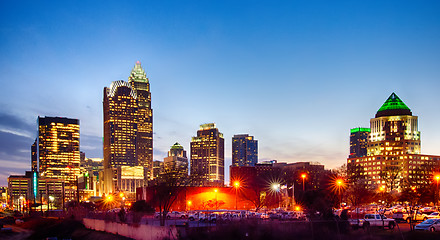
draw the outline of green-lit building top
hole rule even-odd
[[[172,147],[171,145],[171,149],[176,149],[183,150],[183,146],[181,146],[177,141]]]
[[[401,99],[393,92],[381,107],[376,114],[376,117],[400,115],[412,115],[411,111]]]
[[[366,128],[356,127],[358,128],[354,128],[350,129],[350,133],[363,132],[371,132],[371,129],[370,128]]]

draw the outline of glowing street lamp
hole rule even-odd
[[[215,195],[215,199],[216,209],[218,209],[218,194],[217,196],[218,189],[216,188],[214,189]]]
[[[187,207],[189,211],[191,208],[192,201],[191,203],[191,201],[187,201]]]
[[[50,196],[48,197],[49,201],[49,209],[52,204],[52,209],[53,207],[53,202],[55,198],[52,196]]]
[[[24,198],[25,197],[21,196],[18,198],[20,199],[19,204],[19,208],[21,209],[19,209],[22,213],[24,208],[23,205]]]
[[[301,177],[303,181],[303,191],[305,191],[305,179],[307,176],[304,172],[303,174],[302,172]]]
[[[440,174],[436,174],[434,178],[435,178],[437,186],[436,197],[436,206],[438,202],[439,190],[439,186]]]
[[[340,196],[340,208],[342,208],[342,189],[345,188],[345,183],[343,179],[341,178],[337,178],[335,181],[335,187],[338,192]]]
[[[272,190],[276,192],[277,196],[276,194],[277,198],[279,197],[279,195],[278,197],[280,189],[280,184],[278,183],[273,183],[271,187],[272,187]],[[279,206],[278,208],[280,209],[280,200],[278,199]]]
[[[234,184],[236,194],[235,195],[235,207],[237,211],[237,198],[238,188],[240,187],[240,183],[239,181],[235,181]]]

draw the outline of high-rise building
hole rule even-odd
[[[137,119],[136,122],[137,126],[136,145],[136,149],[137,165],[140,166],[147,167],[148,169],[152,168],[153,156],[153,115],[152,117],[153,111],[151,107],[151,97],[149,80],[146,76],[146,72],[144,70],[141,66],[141,62],[137,61],[129,77],[129,82],[132,87],[136,92],[137,96],[137,110],[136,115]]]
[[[234,135],[232,139],[232,166],[254,166],[258,161],[258,141],[253,139],[255,138],[246,134],[242,134],[238,135]]]
[[[38,166],[38,155],[37,148],[38,140],[37,138],[33,144],[32,143],[31,150],[31,170],[35,172],[37,172],[39,171]]]
[[[200,128],[197,132],[197,136],[192,138],[191,145],[191,158],[190,163],[191,175],[201,180],[198,185],[215,185],[220,186],[224,185],[224,140],[223,135],[216,127],[215,123],[201,124]]]
[[[438,169],[440,160],[440,156],[428,155],[421,154],[421,146],[420,133],[418,130],[418,117],[412,115],[411,111],[399,97],[393,92],[370,121],[370,127],[371,131],[367,143],[367,156],[349,157],[347,161],[348,174],[351,179],[364,179],[371,188],[384,186],[389,190],[401,190],[403,187],[424,185],[432,183],[432,173]]]
[[[371,131],[370,128],[363,128],[357,127],[359,128],[354,128],[350,130],[350,153],[349,158],[362,157],[367,155],[367,145],[369,136]]]
[[[121,80],[112,82],[109,88],[105,87],[104,92],[103,108],[104,114],[104,168],[115,168],[119,166],[140,166],[145,167],[151,170],[152,166],[153,156],[152,119],[151,98],[149,81],[139,61],[135,65],[129,77],[129,81],[127,82]]]
[[[76,192],[76,188],[77,177],[80,173],[80,153],[79,149],[80,135],[79,119],[73,119],[57,117],[38,117],[38,133],[37,152],[40,176],[45,178],[58,179],[64,180],[66,193],[65,192],[66,199],[74,199]]]
[[[188,159],[186,155],[186,151],[184,149],[180,144],[176,142],[170,149],[168,152],[168,156],[164,158],[164,166],[165,172],[171,173],[179,177],[188,177]]]
[[[152,178],[154,179],[158,177],[164,170],[164,163],[163,161],[155,160],[153,161],[153,165]]]

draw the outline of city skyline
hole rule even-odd
[[[215,122],[225,137],[225,180],[229,179],[228,170],[231,161],[232,135],[249,134],[259,140],[259,161],[275,159],[282,162],[317,161],[331,169],[345,163],[349,152],[350,128],[368,127],[369,121],[391,93],[395,92],[419,118],[423,154],[439,155],[440,131],[435,125],[440,116],[439,97],[440,57],[440,24],[439,3],[434,1],[421,3],[396,1],[359,3],[322,1],[317,3],[284,2],[277,6],[267,3],[237,2],[206,3],[192,2],[156,3],[140,2],[128,5],[115,2],[97,2],[86,4],[62,3],[42,4],[31,2],[1,2],[0,19],[0,77],[5,91],[0,97],[0,165],[0,185],[6,185],[6,177],[11,174],[20,174],[31,168],[31,145],[35,141],[38,116],[55,116],[79,119],[81,123],[81,150],[89,157],[103,157],[102,89],[113,81],[127,80],[134,63],[140,60],[151,82],[152,107],[154,111],[154,160],[162,160],[173,143],[178,142],[186,149],[190,149],[190,141],[200,124]]]

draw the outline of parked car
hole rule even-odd
[[[396,225],[396,223],[394,219],[386,218],[385,216],[378,214],[366,214],[364,217],[364,219],[361,219],[357,222],[359,222],[359,226],[362,227],[366,228],[367,227],[388,227],[389,229],[393,229]]]
[[[167,215],[167,219],[174,218],[187,218],[187,216],[184,212],[172,211],[173,212],[169,212]]]
[[[392,218],[396,220],[397,221],[407,221],[409,214],[405,212],[395,212],[392,214]]]
[[[200,213],[198,212],[193,213],[188,215],[188,220],[192,221],[199,220]]]
[[[428,217],[431,212],[427,213],[419,212],[421,211],[416,211],[416,212],[409,215],[408,215],[407,219],[404,219],[408,222],[409,222],[411,218],[412,221],[423,221],[427,219],[428,219]]]
[[[436,231],[440,230],[440,219],[428,219],[416,225],[414,229],[416,230],[431,231],[433,232]]]
[[[440,218],[440,213],[438,212],[434,212],[426,216],[428,218],[426,219],[431,219]]]
[[[215,214],[211,213],[212,214],[206,213],[208,214],[201,214],[199,217],[199,221],[204,222],[208,222],[215,223],[217,221],[218,215],[219,214]]]

